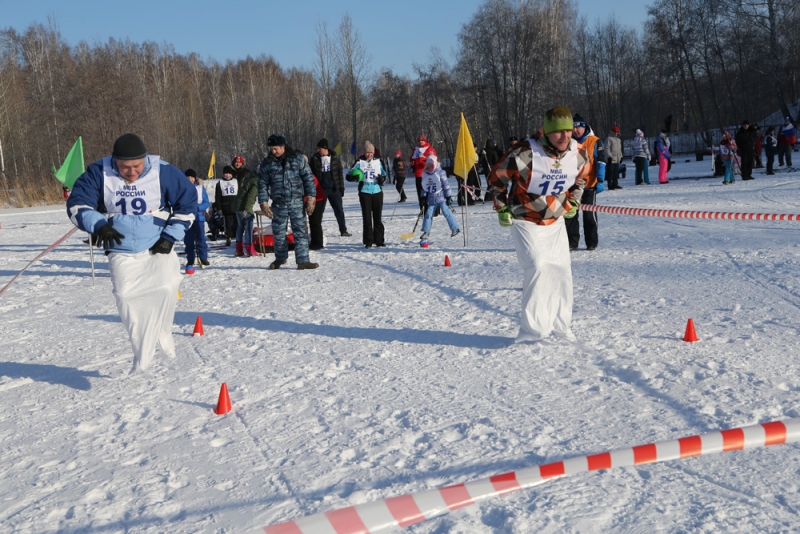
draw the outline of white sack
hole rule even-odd
[[[569,245],[564,220],[562,218],[550,225],[543,226],[517,219],[512,222],[511,233],[515,244],[518,260],[524,271],[524,280],[520,329],[515,342],[534,341],[547,337],[553,332],[573,341],[574,337],[570,329],[573,303],[573,288]]]
[[[175,357],[175,350],[172,329],[177,299],[177,293],[182,279],[179,260],[174,250],[168,254],[152,254],[147,250],[136,254],[112,253],[109,257],[110,271],[117,305],[122,322],[129,334],[134,354],[132,373],[150,367],[157,346],[166,356]]]

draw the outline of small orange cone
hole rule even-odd
[[[231,404],[226,383],[223,383],[220,390],[217,407],[215,410],[215,414],[221,415],[227,413],[231,410]]]
[[[204,336],[204,332],[201,315],[200,317],[199,315],[196,320],[192,337],[196,336],[194,335]]]
[[[448,255],[445,255],[445,259],[444,264],[445,267],[452,267],[451,262]]]
[[[688,342],[693,342],[700,341],[696,334],[695,327],[692,319],[689,317],[687,324],[685,334],[683,341]]]
[[[182,299],[183,298],[182,294],[180,290],[178,290],[177,297],[178,299]]]

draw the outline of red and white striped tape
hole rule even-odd
[[[581,204],[579,208],[586,211],[624,215],[670,218],[703,219],[742,220],[777,221],[800,221],[800,214],[773,214],[751,213],[719,212],[675,210],[632,208]]]
[[[0,290],[0,296],[2,296],[15,280],[20,276],[33,264],[60,244],[79,229],[74,227],[58,240],[49,246],[32,260],[18,273]]]
[[[389,498],[374,502],[316,514],[291,521],[260,528],[252,533],[281,534],[373,534],[411,525],[427,520],[499,495],[503,495],[540,484],[549,480],[578,473],[678,459],[717,453],[756,448],[800,441],[800,419],[789,419],[682,438],[580,457],[510,472],[462,484]]]

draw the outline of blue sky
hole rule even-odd
[[[276,2],[271,0],[138,0],[123,2],[107,0],[0,0],[0,29],[10,27],[23,31],[33,23],[47,24],[48,16],[53,15],[65,39],[71,46],[83,40],[90,43],[106,41],[111,36],[140,43],[145,41],[168,42],[181,54],[196,52],[204,59],[212,58],[223,62],[262,54],[271,55],[284,67],[311,67],[314,59],[315,29],[319,20],[326,20],[330,30],[336,29],[344,13],[350,14],[371,54],[375,68],[388,67],[401,74],[411,74],[413,62],[426,64],[432,47],[438,47],[446,59],[452,60],[458,31],[476,11],[482,0],[417,0],[374,2],[365,10],[365,2],[302,0]],[[591,25],[612,15],[623,25],[640,27],[646,16],[646,2],[629,0],[608,1],[576,0],[577,10]]]

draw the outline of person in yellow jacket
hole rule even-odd
[[[596,201],[596,195],[604,190],[606,159],[602,142],[594,133],[580,114],[576,114],[573,118],[573,133],[572,137],[586,152],[590,159],[590,167],[586,179],[586,184],[580,202],[581,204],[594,205]],[[583,216],[584,239],[588,251],[596,250],[598,244],[598,228],[596,212],[584,211]],[[566,226],[570,250],[574,250],[578,248],[580,240],[580,222],[577,216],[566,221]]]
[[[564,217],[574,216],[577,212],[591,166],[591,160],[585,149],[572,139],[573,131],[572,113],[565,107],[555,107],[545,112],[543,135],[516,143],[503,156],[490,173],[488,181],[489,190],[493,195],[501,226],[510,226],[518,260],[524,272],[524,279],[520,330],[515,342],[538,341],[553,333],[569,340],[575,339],[570,327],[572,318],[573,290],[570,255]]]

